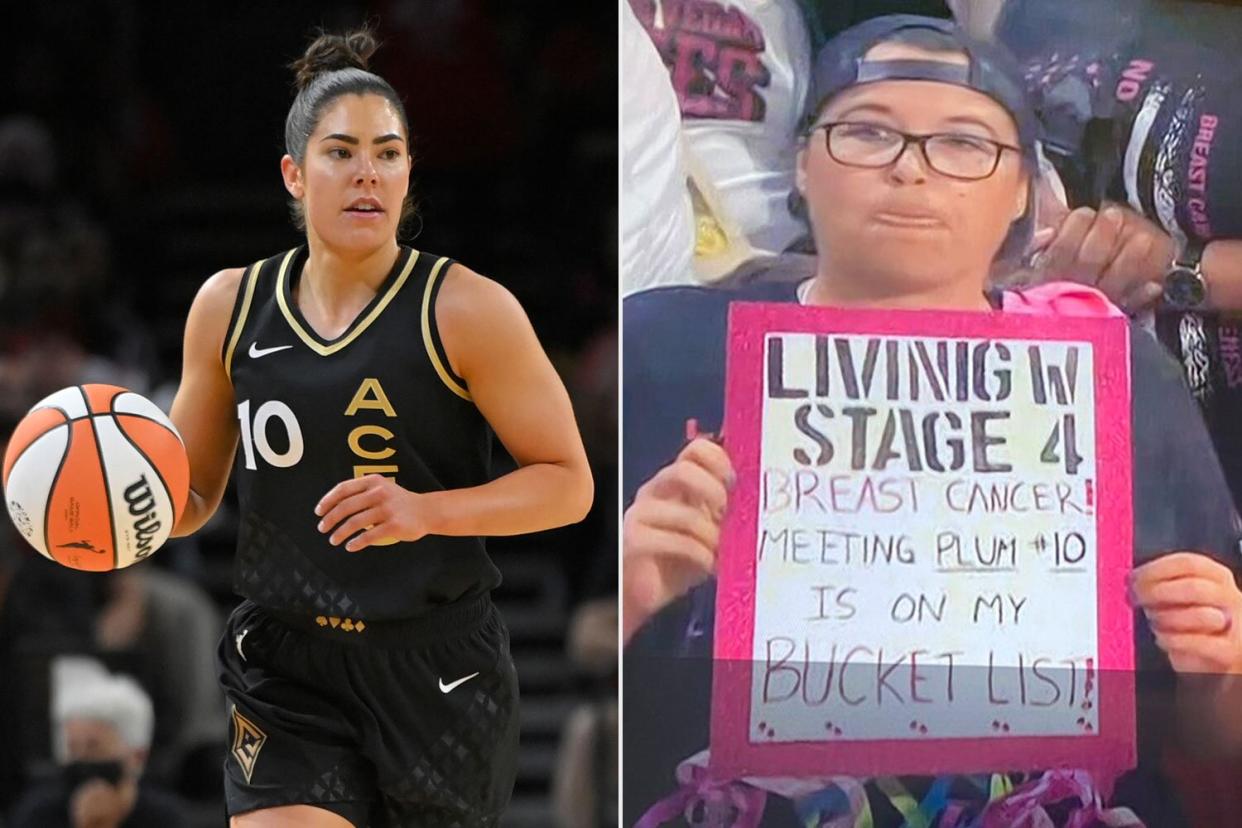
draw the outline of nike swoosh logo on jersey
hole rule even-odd
[[[467,681],[479,675],[479,672],[475,672],[454,681],[446,685],[441,678],[439,681],[439,688],[442,693],[446,694]]]
[[[251,358],[258,358],[279,351],[292,348],[292,345],[276,346],[261,349],[257,347],[257,342],[252,342],[248,353]]]
[[[250,630],[246,629],[236,636],[236,649],[243,660],[247,660],[242,649],[242,642]]]

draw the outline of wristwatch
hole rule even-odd
[[[1190,239],[1164,275],[1163,286],[1163,298],[1166,304],[1177,310],[1193,310],[1201,308],[1207,300],[1207,285],[1203,274],[1201,261],[1207,242],[1197,239]]]

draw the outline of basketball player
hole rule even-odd
[[[217,509],[236,453],[241,517],[234,585],[245,600],[231,616],[218,652],[222,681],[232,709],[231,752],[224,765],[227,806],[234,828],[285,826],[491,826],[508,802],[515,775],[518,726],[516,677],[505,628],[488,596],[501,577],[484,550],[483,536],[528,533],[581,520],[592,500],[592,480],[567,395],[517,302],[504,288],[450,259],[397,244],[398,225],[409,209],[410,134],[401,99],[387,82],[366,69],[376,44],[369,31],[319,36],[295,64],[298,92],[287,116],[282,174],[306,245],[208,279],[192,304],[185,331],[183,377],[171,413],[190,454],[192,492],[176,535],[190,534]],[[487,479],[493,430],[520,468],[502,478]]]
[[[866,308],[1063,313],[1065,307],[1100,316],[1110,308],[1104,295],[1083,287],[1059,294],[989,291],[988,278],[995,263],[1021,254],[1030,241],[1037,126],[1017,69],[1000,50],[975,41],[947,21],[902,15],[874,19],[845,31],[816,58],[816,92],[800,147],[797,181],[818,250],[813,276],[800,283],[759,283],[732,291],[677,286],[636,293],[625,299],[625,395],[623,624],[626,631],[623,821],[665,825],[684,813],[693,825],[978,825],[1053,824],[1044,807],[1076,824],[1134,825],[1185,826],[1185,814],[1161,766],[1161,746],[1184,725],[1167,704],[1175,674],[1242,674],[1242,596],[1234,577],[1239,567],[1237,521],[1219,464],[1192,400],[1157,343],[1136,328],[1129,342],[1133,420],[1134,568],[1130,576],[1140,688],[1137,709],[1138,767],[1117,781],[1114,809],[1107,813],[1090,784],[1070,790],[1057,775],[1039,776],[1005,806],[988,802],[1013,782],[1001,773],[980,785],[964,777],[821,781],[830,789],[795,803],[772,796],[765,808],[760,779],[730,780],[699,771],[694,756],[708,744],[715,601],[714,571],[722,521],[736,478],[727,448],[706,437],[684,441],[686,419],[695,417],[703,431],[716,432],[723,421],[726,319],[732,301],[765,301]],[[1197,709],[1217,737],[1239,720],[1233,705]],[[771,784],[768,790],[789,792],[791,784]],[[668,797],[675,779],[685,787]]]

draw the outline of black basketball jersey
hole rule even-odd
[[[235,465],[241,516],[233,585],[240,594],[269,609],[311,615],[333,625],[414,617],[432,607],[476,596],[497,586],[501,578],[478,537],[427,536],[415,543],[393,542],[350,553],[318,531],[314,506],[339,482],[372,473],[390,476],[409,491],[424,492],[477,486],[488,481],[492,431],[473,403],[466,382],[452,372],[437,330],[433,308],[451,260],[404,247],[374,298],[341,335],[331,341],[318,336],[299,311],[292,295],[308,253],[304,246],[252,265],[243,276],[222,355],[234,389],[240,436]]]

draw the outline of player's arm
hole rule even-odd
[[[428,494],[434,533],[448,535],[510,535],[542,530],[582,520],[593,502],[593,480],[567,391],[541,346],[523,309],[507,289],[457,263],[448,270],[436,306],[437,323],[452,369],[465,380],[475,404],[519,466],[516,471],[476,488]]]
[[[315,511],[323,518],[320,527],[335,545],[372,526],[345,545],[347,551],[357,551],[386,536],[411,541],[429,534],[457,536],[498,536],[534,532],[580,521],[593,501],[593,481],[567,392],[538,341],[526,315],[514,297],[500,285],[456,264],[447,273],[435,307],[437,324],[452,368],[467,384],[473,401],[520,468],[478,487],[423,493],[407,492],[389,478],[374,475],[343,482],[327,493]]]
[[[232,384],[225,370],[221,353],[244,268],[219,271],[205,282],[194,299],[188,316],[184,335],[182,376],[170,415],[184,442],[189,459],[190,491],[185,511],[173,531],[173,536],[187,536],[202,526],[216,510],[225,490],[238,437]]]

